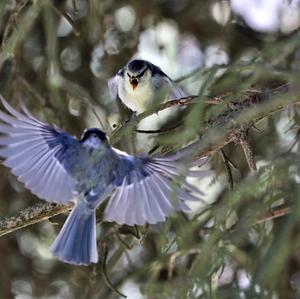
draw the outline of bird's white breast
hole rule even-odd
[[[141,113],[145,111],[150,105],[153,100],[154,93],[150,83],[148,84],[144,82],[140,82],[134,90],[127,80],[126,79],[123,86],[119,86],[119,94],[120,98],[124,104],[132,110],[138,112],[136,113]]]

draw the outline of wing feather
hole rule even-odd
[[[108,86],[109,92],[110,94],[112,99],[116,99],[118,95],[118,79],[117,75],[108,80]]]
[[[16,175],[19,181],[23,182],[28,189],[37,196],[50,202],[55,202],[62,203],[72,200],[76,192],[76,182],[67,171],[64,165],[67,156],[65,152],[80,143],[74,138],[60,130],[55,129],[33,117],[24,106],[22,108],[23,114],[17,111],[12,107],[0,96],[0,99],[7,113],[0,110],[0,155],[4,160],[3,164],[11,169],[12,173]]]
[[[168,99],[172,99],[173,100],[182,98],[187,96],[187,93],[178,85],[166,75],[159,74],[153,76],[152,81],[153,85],[158,89],[162,88],[166,88],[166,90],[168,93]]]
[[[181,177],[181,173],[185,171],[186,167],[184,167],[181,159],[182,157],[177,155],[176,158],[172,156],[164,158],[131,156],[116,151],[120,157],[120,162],[119,171],[116,180],[116,189],[113,193],[104,212],[106,221],[114,221],[120,224],[135,225],[153,224],[164,221],[174,210],[188,211],[189,209],[185,202],[199,200],[205,194],[190,184],[186,182],[186,179]],[[193,177],[198,175],[201,177],[203,173],[198,171],[192,172],[187,170],[185,174],[191,173]]]

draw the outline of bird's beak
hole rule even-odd
[[[130,81],[130,86],[131,84],[133,91],[138,85],[138,79],[134,78],[131,78]]]

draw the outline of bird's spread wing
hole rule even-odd
[[[37,196],[50,202],[64,203],[72,199],[75,194],[75,182],[65,169],[62,163],[67,159],[66,150],[79,142],[76,139],[58,129],[53,128],[35,118],[23,107],[24,114],[20,113],[13,108],[1,97],[1,101],[8,113],[0,112],[0,157],[5,159],[3,164],[11,169],[12,173],[16,175],[21,182]]]
[[[119,174],[115,183],[117,187],[111,197],[105,210],[105,218],[109,221],[114,221],[120,224],[137,225],[152,224],[165,221],[166,217],[170,215],[174,210],[187,211],[190,210],[185,203],[186,200],[198,201],[204,194],[199,190],[188,183],[179,175],[182,170],[181,165],[176,156],[172,156],[163,158],[149,157],[136,157],[124,155],[121,159]],[[198,171],[192,172],[187,173],[188,176],[200,176],[204,173]]]
[[[116,99],[118,95],[118,87],[120,78],[124,76],[124,68],[123,68],[119,70],[116,75],[109,79],[108,82],[107,81],[109,91],[112,98],[112,99]]]

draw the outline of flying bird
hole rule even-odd
[[[200,177],[206,172],[187,170],[185,155],[180,154],[158,157],[143,155],[130,155],[111,146],[105,133],[97,128],[86,129],[79,140],[57,127],[51,126],[37,119],[23,105],[20,113],[1,97],[1,101],[7,112],[0,111],[0,157],[4,159],[3,164],[11,169],[12,173],[34,194],[45,201],[63,204],[74,202],[74,206],[52,246],[50,250],[60,261],[80,265],[86,265],[98,262],[98,256],[96,238],[96,221],[95,211],[103,201],[108,200],[104,213],[104,220],[120,224],[135,225],[153,224],[162,222],[175,211],[189,211],[186,201],[193,200],[198,201],[204,194],[199,190],[188,183],[182,175]]]
[[[148,61],[139,59],[136,59],[131,61],[124,67],[119,70],[115,76],[108,81],[108,85],[111,95],[114,99],[118,96],[125,106],[126,106],[133,111],[139,114],[156,104],[167,99],[178,99],[186,96],[186,93],[167,75],[157,66]]]

